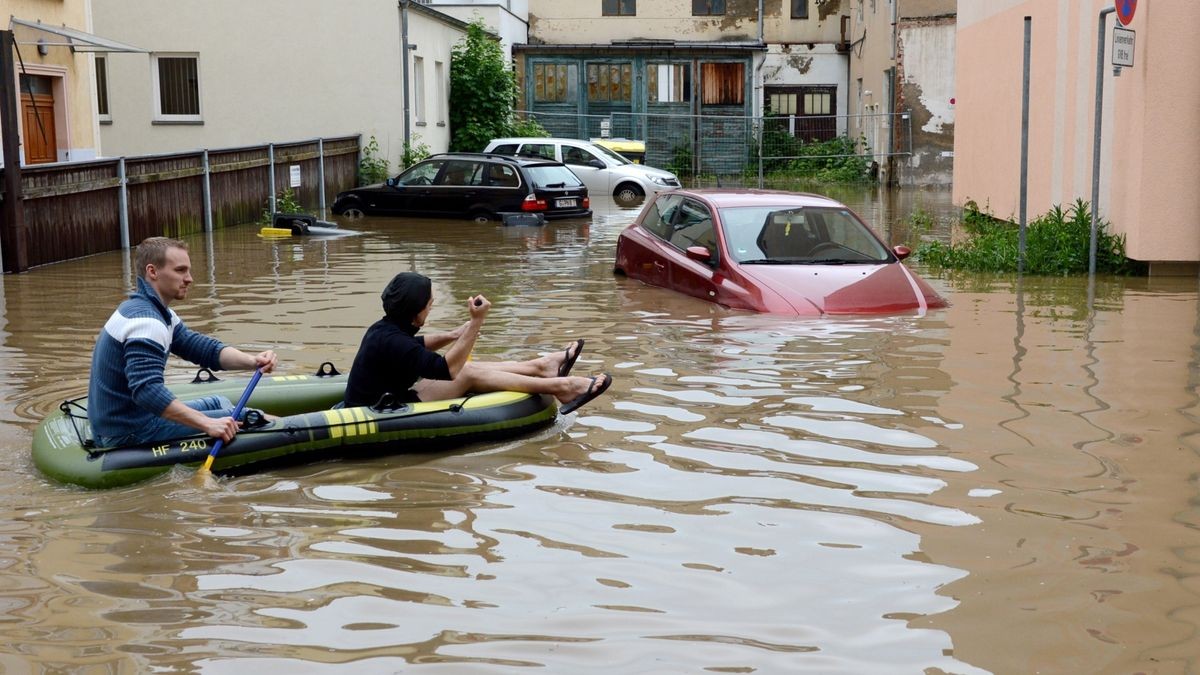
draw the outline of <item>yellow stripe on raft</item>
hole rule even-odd
[[[260,230],[260,236],[292,236],[292,230],[288,228],[263,227]]]

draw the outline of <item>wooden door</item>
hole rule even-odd
[[[49,163],[58,161],[56,135],[54,123],[54,100],[52,94],[22,93],[22,113],[23,147],[25,164]]]

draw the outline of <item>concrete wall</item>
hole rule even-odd
[[[439,11],[468,23],[481,19],[488,29],[499,37],[504,50],[506,60],[512,61],[512,45],[525,43],[528,38],[528,0],[434,0],[429,4]]]
[[[96,157],[98,132],[95,108],[95,75],[91,57],[83,53],[74,53],[66,46],[48,47],[48,55],[40,56],[35,43],[40,37],[49,42],[62,42],[63,38],[15,25],[13,31],[27,74],[52,77],[55,102],[54,116],[58,161],[86,160]],[[16,18],[91,32],[90,3],[86,0],[0,0],[0,16]],[[18,96],[18,126],[22,140],[28,131],[22,128],[20,101]],[[132,55],[123,55],[128,58],[137,58]],[[15,72],[21,73],[18,64]],[[4,28],[10,28],[6,20]]]
[[[691,0],[642,0],[637,3],[637,16],[602,16],[602,0],[529,0],[529,35],[531,43],[572,44],[604,44],[617,40],[644,39],[672,39],[678,41],[756,41],[758,37],[757,0],[727,0],[727,14],[717,17],[693,17]]]
[[[317,0],[204,0],[181,0],[164,4],[155,0],[93,0],[95,32],[155,51],[198,54],[202,121],[196,124],[166,124],[154,121],[154,89],[149,58],[109,58],[109,97],[112,122],[101,128],[103,154],[112,156],[222,147],[361,133],[365,142],[373,135],[395,170],[405,143],[400,9],[394,0],[359,0],[351,6]],[[409,41],[418,46],[408,56],[424,58],[428,125],[416,127],[415,112],[410,112],[411,132],[435,152],[447,149],[449,128],[437,125],[435,62],[444,63],[443,74],[448,79],[451,46],[464,34],[415,7],[409,10]]]
[[[1021,55],[1024,16],[1032,16],[1033,28],[1029,174],[1029,214],[1031,218],[1058,204],[1068,205],[1077,198],[1090,199],[1091,187],[1097,17],[1100,9],[1111,6],[1111,0],[1002,0],[961,0],[957,43],[954,199],[957,204],[972,199],[1001,217],[1017,217],[1019,190]],[[1105,36],[1104,85],[1099,211],[1115,231],[1127,236],[1127,254],[1136,259],[1154,262],[1152,273],[1179,271],[1195,273],[1200,256],[1200,234],[1196,215],[1200,210],[1200,171],[1195,160],[1200,129],[1200,79],[1189,75],[1200,62],[1200,43],[1193,38],[1200,29],[1200,3],[1141,3],[1130,28],[1136,31],[1135,65],[1114,79],[1110,65],[1112,14],[1108,18]]]
[[[955,24],[954,17],[905,19],[898,28],[897,109],[909,112],[911,118],[901,125],[902,134],[898,151],[912,151],[908,161],[895,164],[901,174],[898,179],[901,184],[950,185],[953,178],[953,146],[955,111],[951,102],[954,96],[954,80]]]

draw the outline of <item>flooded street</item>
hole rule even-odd
[[[576,373],[608,371],[616,378],[607,395],[533,436],[449,452],[304,465],[220,481],[216,489],[199,487],[187,472],[113,491],[87,491],[57,484],[36,472],[29,455],[33,427],[65,399],[85,393],[93,339],[133,280],[130,262],[119,251],[0,277],[0,631],[0,669],[6,672],[577,673],[1193,673],[1200,670],[1199,298],[1196,279],[1029,279],[924,276],[953,306],[921,316],[801,320],[731,311],[611,274],[616,237],[637,213],[599,202],[595,219],[516,229],[454,221],[370,219],[341,223],[359,236],[265,241],[251,224],[189,239],[196,287],[173,307],[190,327],[249,351],[276,349],[283,374],[311,374],[326,360],[348,370],[365,327],[381,316],[379,293],[396,271],[416,270],[433,278],[436,303],[427,330],[451,329],[466,319],[466,298],[481,291],[494,303],[473,358],[523,358],[587,339]],[[946,193],[915,193],[883,200],[866,188],[834,194],[890,235],[913,207],[943,217],[952,212]],[[195,370],[172,358],[168,379],[188,381]]]

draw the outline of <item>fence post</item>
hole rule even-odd
[[[21,151],[16,130],[18,115],[17,106],[18,90],[13,61],[14,38],[11,30],[0,30],[0,94],[4,95],[0,103],[0,127],[3,131],[2,143],[4,159],[3,179],[5,190],[3,209],[0,215],[0,247],[3,257],[3,268],[5,272],[22,273],[28,268],[27,228],[25,218],[21,182]]]
[[[275,171],[274,148],[274,143],[268,144],[269,168],[269,197],[268,201],[270,214],[274,214],[276,210],[275,185]]]
[[[320,186],[319,193],[319,209],[323,217],[326,215],[326,195],[324,158],[323,145],[323,138],[317,138],[318,152],[318,181]]]
[[[764,188],[764,179],[763,138],[765,134],[765,117],[753,118],[757,120],[758,134],[758,182],[757,186],[760,190]]]
[[[213,231],[212,212],[211,189],[210,177],[211,177],[209,152],[206,148],[202,153],[203,173],[203,196],[204,206],[203,223],[205,232],[209,232]]]
[[[128,185],[126,174],[126,162],[125,157],[121,156],[118,161],[118,184],[119,188],[118,197],[119,219],[120,227],[121,243],[122,249],[130,249],[130,243],[127,184]]]

